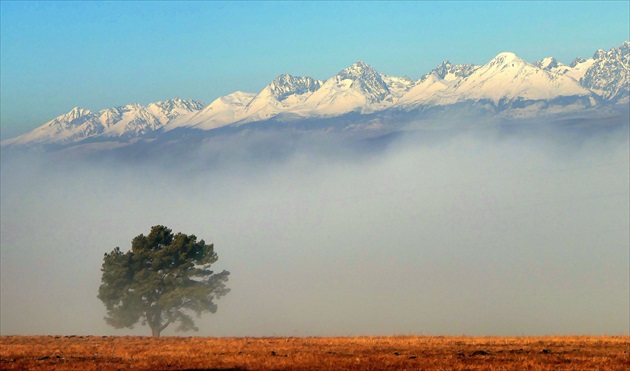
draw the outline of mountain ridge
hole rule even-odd
[[[585,112],[612,106],[624,106],[630,103],[628,77],[630,69],[630,42],[626,41],[608,51],[597,50],[590,59],[577,58],[569,65],[564,65],[551,56],[530,64],[512,52],[502,52],[483,65],[462,64],[455,65],[446,60],[418,80],[381,74],[370,65],[360,60],[325,80],[281,74],[258,93],[235,92],[219,98],[207,105],[191,99],[175,98],[146,105],[133,104],[105,109],[95,112],[77,107],[25,134],[3,141],[2,146],[31,146],[53,144],[67,147],[88,139],[119,141],[132,141],[178,128],[192,128],[202,130],[213,130],[226,126],[236,127],[277,118],[296,122],[302,119],[343,117],[354,112],[360,115],[368,115],[393,109],[409,112],[423,112],[434,108],[466,105],[505,118],[521,118]]]

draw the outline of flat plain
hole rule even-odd
[[[0,341],[0,370],[254,370],[630,370],[630,336],[487,337],[398,336],[386,337],[272,337],[266,338],[152,337],[84,336],[1,336]]]

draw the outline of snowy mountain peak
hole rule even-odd
[[[155,107],[166,113],[172,113],[176,111],[181,111],[181,110],[190,112],[193,111],[200,110],[204,108],[203,102],[198,101],[189,99],[189,100],[178,98],[174,98],[165,101],[161,101],[150,104],[147,108]]]
[[[156,102],[148,105],[145,109],[153,115],[159,118],[160,123],[165,124],[169,121],[177,117],[193,112],[198,111],[204,108],[204,104],[202,102],[189,99],[188,100],[180,98],[175,98],[164,101]]]
[[[208,108],[219,101],[229,104],[235,104],[244,105],[250,101],[256,94],[245,92],[239,91],[235,91],[235,92],[219,98],[212,103],[208,106]]]
[[[301,95],[311,93],[321,88],[322,82],[309,77],[297,77],[286,74],[282,74],[272,81],[267,87],[275,98],[280,101],[292,95]]]
[[[124,111],[136,111],[142,109],[143,107],[141,104],[137,103],[133,103],[123,106],[122,109]]]
[[[62,143],[72,142],[84,135],[91,135],[97,133],[102,132],[101,126],[94,123],[92,118],[96,115],[89,110],[76,107],[67,113],[59,116],[49,121],[32,131],[17,137],[4,141],[2,145],[26,145],[55,142]]]
[[[164,127],[165,132],[181,127],[192,127],[203,130],[211,130],[236,121],[239,116],[256,95],[256,94],[239,91],[217,98],[206,107],[196,111],[176,117],[169,121]]]
[[[603,49],[599,49],[593,54],[592,58],[595,59],[600,59],[604,57],[606,53]]]
[[[499,54],[482,67],[475,67],[469,75],[451,81],[440,78],[440,73],[445,76],[441,69],[448,70],[454,67],[449,63],[444,63],[422,80],[404,96],[397,103],[413,107],[422,107],[445,106],[455,104],[466,104],[490,107],[497,112],[504,111],[513,117],[521,117],[534,114],[539,111],[528,107],[538,101],[553,100],[560,99],[567,102],[579,101],[576,109],[588,108],[592,104],[589,100],[590,92],[579,85],[578,81],[542,69],[523,60],[514,53],[506,52]],[[571,97],[566,99],[560,97]]]
[[[89,110],[80,108],[81,107],[74,107],[72,110],[67,113],[56,118],[56,120],[69,122],[74,120],[82,116],[84,116],[93,113]]]
[[[529,64],[519,57],[514,53],[510,52],[502,52],[493,58],[486,66],[490,68],[494,67],[500,69],[512,67],[518,67]]]
[[[572,68],[576,67],[579,64],[586,62],[586,60],[585,59],[580,57],[576,57],[570,64],[569,66]]]
[[[30,132],[6,142],[3,144],[63,144],[79,142],[87,138],[130,138],[146,134],[162,127],[173,118],[193,112],[203,107],[202,103],[196,101],[176,98],[167,101],[152,103],[146,107],[137,103],[128,104],[123,106],[104,109],[98,112],[94,112],[76,107],[68,113],[54,119]]]
[[[339,72],[337,76],[343,79],[349,79],[353,80],[362,79],[372,79],[379,74],[373,67],[363,61],[359,60],[350,66]]]
[[[251,102],[256,95],[252,93],[248,93],[240,91],[237,91],[222,97],[218,98],[201,111],[199,112],[206,114],[213,114],[229,110],[233,111],[238,110],[244,108],[247,104]]]
[[[204,108],[203,102],[190,99],[184,99],[177,97],[169,100],[152,103],[150,106],[153,105],[160,107],[166,110],[171,111],[178,108],[192,111],[195,110],[199,110]]]
[[[383,76],[372,67],[360,60],[340,72],[331,79],[336,85],[341,86],[350,83],[349,88],[359,94],[365,97],[367,104],[379,103],[390,98],[390,91],[387,85],[383,80]]]
[[[545,70],[552,70],[556,69],[561,66],[562,66],[562,63],[559,63],[555,58],[551,57],[546,57],[541,60],[534,63],[534,65]]]
[[[431,72],[438,76],[441,79],[449,81],[458,79],[466,77],[473,73],[473,72],[480,67],[472,64],[465,64],[455,65],[447,60],[444,61]],[[426,74],[423,79],[427,77]]]
[[[431,72],[434,72],[442,79],[447,75],[453,70],[453,65],[450,61],[446,60],[445,60]]]
[[[614,47],[607,52],[601,49],[596,52],[590,60],[591,64],[580,79],[580,83],[585,87],[591,90],[604,99],[613,103],[620,104],[627,104],[630,100],[630,82],[629,78],[630,72],[630,44],[626,41],[617,48]]]
[[[298,109],[311,115],[321,115],[328,116],[339,115],[350,112],[357,111],[362,113],[373,112],[392,105],[395,99],[385,80],[390,82],[394,90],[401,88],[404,89],[407,84],[404,80],[397,80],[379,73],[374,68],[362,61],[358,61],[324,82],[318,90],[314,91]]]
[[[234,111],[234,117],[238,117],[238,121],[242,124],[248,122],[264,120],[275,116],[289,109],[300,105],[322,86],[322,82],[309,77],[297,77],[286,74],[282,74],[275,79],[249,101],[243,111]]]

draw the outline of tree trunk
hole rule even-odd
[[[151,326],[152,333],[152,337],[159,338],[161,330],[159,326]]]
[[[146,320],[147,318],[147,323],[151,329],[152,333],[152,337],[157,338],[159,338],[162,330],[161,323],[161,313],[159,312],[156,314],[155,312],[151,313],[149,312],[145,312]]]
[[[153,337],[159,338],[162,331],[167,328],[172,321],[171,319],[167,320],[163,325],[162,323],[161,312],[151,314],[144,312],[147,319],[147,322],[151,329]]]

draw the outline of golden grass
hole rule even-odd
[[[630,336],[606,337],[576,336],[546,337],[429,337],[423,336],[306,338],[231,338],[165,337],[157,339],[145,337],[41,336],[2,336],[0,340],[0,369],[5,370],[256,370],[630,370]]]

